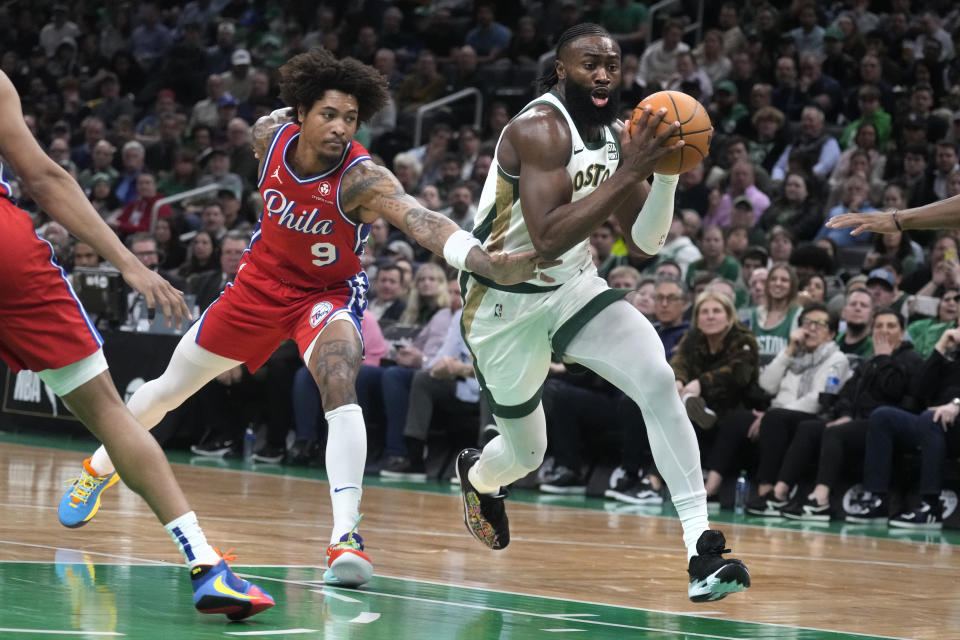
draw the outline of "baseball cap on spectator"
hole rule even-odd
[[[238,104],[237,101],[232,94],[228,93],[223,93],[218,100],[218,106],[235,106]]]
[[[100,80],[99,84],[102,85],[109,82],[119,83],[119,79],[116,73],[112,72],[105,72]]]
[[[157,99],[164,98],[168,98],[172,101],[176,102],[176,96],[174,91],[168,88],[165,88],[158,91],[157,95]]]
[[[412,262],[413,260],[413,251],[411,246],[406,242],[402,240],[395,240],[387,244],[386,252],[401,256]]]
[[[58,132],[69,132],[70,130],[69,124],[64,120],[57,120],[53,125],[52,129],[55,133]]]
[[[926,117],[914,112],[912,112],[907,115],[903,124],[904,128],[925,129],[927,128],[927,121]]]
[[[760,32],[755,29],[747,29],[744,35],[748,41],[757,41],[761,40]]]
[[[884,268],[876,268],[869,272],[866,282],[867,286],[874,284],[879,284],[891,291],[893,291],[895,286],[895,277],[893,273]]]
[[[724,91],[730,94],[735,97],[739,96],[738,95],[738,89],[735,83],[729,80],[723,80],[718,82],[715,88],[716,92]]]
[[[831,25],[825,29],[823,39],[843,40],[844,36],[843,31],[836,25]]]
[[[52,10],[54,12],[61,12],[65,13],[69,12],[65,4],[59,3],[57,3],[53,5]]]
[[[279,36],[275,34],[267,33],[260,41],[260,46],[264,47],[268,45],[271,45],[275,47],[282,47],[282,42]]]
[[[741,255],[740,259],[742,260],[749,257],[755,258],[765,263],[769,257],[768,251],[763,246],[753,245],[746,248]]]
[[[112,181],[109,174],[105,172],[96,172],[91,178],[91,186],[96,184],[99,182],[105,182],[110,184]]]
[[[205,167],[206,165],[213,156],[218,154],[222,155],[229,156],[227,150],[218,146],[204,150],[197,158],[198,163],[201,167]]]
[[[234,189],[227,188],[222,186],[217,192],[217,196],[220,197],[227,196],[235,199],[239,199],[239,196]]]
[[[732,206],[737,207],[741,207],[752,211],[755,208],[752,202],[747,196],[740,196],[732,201]]]
[[[231,56],[231,64],[235,66],[247,65],[251,65],[251,54],[245,49],[240,48],[234,51]]]
[[[868,276],[863,274],[857,274],[849,279],[846,284],[845,290],[846,294],[855,289],[864,289],[868,280]]]

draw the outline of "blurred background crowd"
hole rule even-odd
[[[317,45],[376,67],[390,84],[392,102],[355,136],[423,203],[469,230],[501,129],[534,95],[533,80],[552,64],[552,45],[567,27],[587,20],[604,26],[622,46],[622,118],[648,93],[667,88],[692,94],[708,109],[716,132],[707,161],[680,177],[675,218],[662,253],[653,259],[630,253],[613,218],[594,231],[589,242],[599,271],[613,287],[633,290],[630,299],[655,325],[701,443],[709,499],[728,504],[731,481],[744,469],[757,487],[747,512],[770,517],[887,519],[895,526],[938,526],[943,517],[941,487],[960,451],[960,429],[949,429],[960,408],[960,378],[955,363],[960,267],[956,234],[927,232],[856,236],[824,228],[825,219],[843,212],[904,209],[960,194],[960,7],[947,0],[818,0],[714,2],[680,0],[652,14],[648,3],[625,0],[370,0],[318,3],[244,1],[27,3],[14,0],[0,5],[0,65],[19,91],[27,124],[50,156],[79,181],[90,201],[140,259],[187,293],[198,311],[206,307],[232,278],[262,209],[250,125],[279,106],[276,69],[291,56]],[[433,454],[452,438],[488,438],[491,424],[459,332],[460,288],[451,270],[382,220],[374,223],[364,259],[372,285],[364,326],[366,357],[357,390],[370,430],[371,472],[407,480],[450,472]],[[321,465],[324,427],[319,395],[292,344],[285,344],[255,377],[241,367],[211,383],[159,437],[209,456],[237,455],[246,428],[257,432],[256,461]],[[551,440],[550,457],[533,481],[545,492],[584,494],[595,469],[616,465],[603,493],[630,504],[660,504],[664,493],[646,447],[641,410],[602,380],[558,361],[543,392]],[[7,169],[3,176],[65,268],[107,268],[93,250],[46,217]],[[142,307],[130,293],[125,317],[100,321],[127,330],[146,330]],[[864,489],[840,510],[831,494],[853,481]],[[894,514],[886,494],[898,485],[915,495]],[[898,452],[923,460],[919,471],[904,471]]]

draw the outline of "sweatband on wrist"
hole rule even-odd
[[[651,189],[631,229],[631,238],[638,248],[649,255],[656,255],[663,246],[673,220],[675,191],[679,176],[658,174],[655,173]]]
[[[448,264],[458,270],[466,270],[465,262],[468,254],[473,247],[481,247],[482,243],[469,232],[462,229],[459,229],[449,236],[443,247],[443,255]]]

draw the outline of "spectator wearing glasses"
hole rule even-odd
[[[787,448],[801,422],[816,418],[820,409],[819,403],[820,393],[828,389],[828,381],[841,386],[851,374],[849,362],[835,341],[840,319],[821,303],[809,303],[800,316],[799,328],[792,331],[787,346],[760,372],[759,385],[774,398],[766,412],[754,411],[755,417],[745,435],[751,440],[759,440],[760,454],[757,474],[758,494],[747,506],[747,512],[754,515],[779,515],[781,509],[787,506],[789,488],[774,485]]]

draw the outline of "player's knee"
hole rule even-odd
[[[515,462],[516,466],[523,470],[524,475],[539,468],[543,461],[546,451],[546,439],[544,438],[519,444],[514,449]]]

